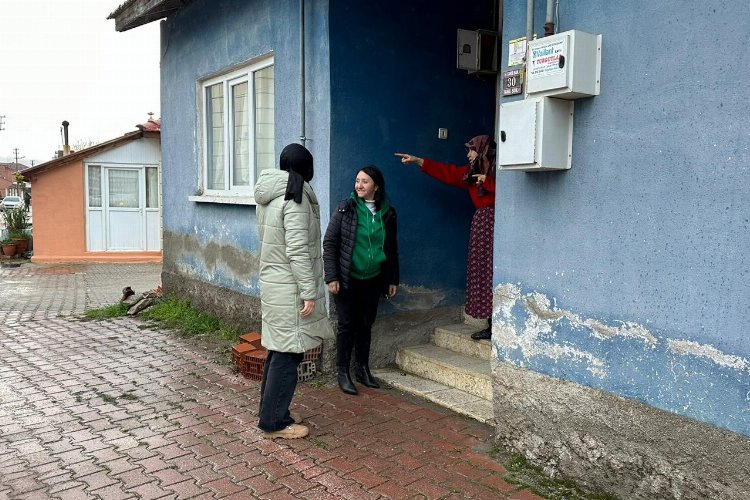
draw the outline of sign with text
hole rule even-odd
[[[521,94],[523,90],[523,85],[521,71],[520,69],[514,69],[503,72],[502,82],[502,96],[508,96]]]
[[[564,38],[553,41],[549,43],[536,45],[530,49],[529,60],[529,79],[542,78],[562,73],[564,70],[566,48],[567,42]]]
[[[526,50],[526,37],[521,37],[509,41],[509,45],[508,66],[513,66],[522,65],[524,61]]]

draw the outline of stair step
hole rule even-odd
[[[451,387],[456,388],[489,401],[492,401],[492,393],[490,361],[459,353],[431,344],[424,344],[399,349],[396,358],[396,363],[401,370],[439,383]]]
[[[492,347],[489,340],[481,340],[479,341],[471,339],[471,334],[482,329],[475,326],[459,323],[457,324],[447,325],[436,328],[432,336],[432,341],[435,345],[460,353],[485,360],[490,360]]]
[[[458,413],[488,424],[494,424],[494,418],[492,402],[480,397],[458,389],[430,380],[413,375],[397,369],[387,368],[383,369],[372,370],[373,375],[380,380],[397,389],[423,398]]]

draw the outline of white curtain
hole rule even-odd
[[[146,208],[158,208],[158,169],[155,167],[146,167]]]
[[[207,188],[214,190],[225,190],[224,162],[224,91],[222,82],[206,88],[206,126],[208,153],[207,156]]]
[[[139,208],[139,187],[138,182],[139,172],[136,170],[126,170],[108,169],[109,185],[109,207],[114,208]]]
[[[249,165],[249,131],[248,82],[242,82],[231,87],[232,95],[232,114],[233,122],[232,126],[233,138],[232,148],[233,152],[232,178],[234,186],[249,186],[250,182],[249,175],[250,166]]]
[[[88,207],[102,207],[101,186],[101,167],[98,165],[90,165],[88,168]]]
[[[275,167],[274,139],[274,67],[270,66],[254,72],[255,108],[255,168],[256,179],[262,170]]]

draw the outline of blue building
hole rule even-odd
[[[750,315],[748,269],[749,188],[743,176],[748,170],[750,135],[743,121],[750,110],[746,81],[750,61],[743,35],[750,8],[748,2],[559,0],[553,19],[557,33],[573,30],[601,36],[600,94],[572,100],[570,169],[537,172],[502,169],[497,173],[492,358],[493,407],[498,440],[551,472],[629,498],[740,498],[750,495],[750,349],[744,335]],[[395,346],[424,341],[433,325],[458,319],[463,297],[468,226],[473,209],[466,194],[440,184],[397,162],[392,153],[404,151],[460,165],[464,158],[463,143],[472,136],[517,125],[505,105],[524,100],[524,94],[503,97],[494,77],[456,69],[456,30],[502,30],[501,69],[506,70],[517,40],[527,35],[531,3],[533,34],[543,37],[547,2],[417,0],[372,2],[264,0],[130,0],[111,15],[121,31],[163,18],[161,49],[164,287],[237,324],[252,326],[258,323],[257,236],[252,186],[260,170],[275,167],[283,145],[303,139],[315,158],[316,174],[312,184],[322,203],[324,227],[336,202],[350,193],[357,168],[372,162],[384,170],[390,196],[398,209],[403,285],[395,301],[382,307],[374,364],[391,364]],[[438,139],[438,128],[448,129],[447,139]]]

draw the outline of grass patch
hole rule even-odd
[[[522,454],[516,452],[512,453],[503,460],[500,458],[501,452],[497,447],[492,449],[490,455],[503,461],[508,473],[503,479],[507,482],[530,490],[538,495],[550,500],[617,500],[617,497],[606,493],[584,491],[572,481],[562,478],[551,478],[545,474],[541,468],[531,465]]]
[[[198,311],[192,308],[189,301],[170,298],[152,306],[139,315],[144,319],[158,322],[163,327],[178,330],[184,335],[190,337],[208,337],[214,340],[236,341],[240,333],[236,329],[223,324],[215,317]]]
[[[326,381],[324,380],[313,380],[309,382],[309,385],[315,388],[320,388],[325,386],[326,385]]]
[[[314,438],[311,438],[311,443],[313,447],[318,448],[325,450],[329,450],[329,446],[328,443],[321,439],[316,437],[312,437]]]
[[[108,403],[112,404],[116,402],[117,398],[114,397],[106,394],[100,393],[100,397],[107,403]]]
[[[89,310],[85,312],[85,317],[90,320],[102,320],[125,316],[126,316],[129,308],[126,304],[118,303],[108,306]]]

